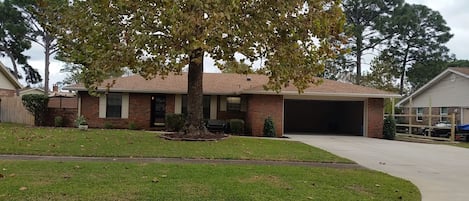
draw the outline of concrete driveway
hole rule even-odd
[[[299,141],[328,151],[334,154],[353,160],[365,167],[387,173],[391,175],[409,180],[419,188],[422,194],[423,201],[465,201],[469,200],[469,149],[461,148],[445,145],[426,144],[374,139],[365,137],[347,136],[305,135],[285,135],[294,140]]]

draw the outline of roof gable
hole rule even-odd
[[[253,74],[246,75],[225,73],[204,73],[203,80],[203,88],[204,94],[213,95],[228,95],[251,94],[265,94],[280,95],[299,94],[297,89],[293,86],[284,87],[279,93],[272,91],[266,91],[263,86],[268,82],[268,77],[263,75]],[[108,91],[115,92],[128,92],[151,93],[162,93],[187,94],[187,72],[180,75],[170,74],[163,79],[158,77],[150,80],[146,80],[142,77],[137,75],[115,79],[115,85]],[[319,85],[312,85],[304,90],[304,95],[322,95],[364,97],[375,97],[379,98],[392,97],[399,97],[399,95],[392,93],[372,88],[366,87],[324,79],[323,83]],[[75,90],[82,91],[87,90],[81,85],[67,86],[63,89],[70,90]],[[112,80],[108,80],[100,86],[106,86],[107,83],[112,83]],[[102,87],[97,90],[105,91],[106,87]]]
[[[469,79],[469,68],[467,67],[450,67],[435,77],[423,86],[421,87],[411,94],[397,103],[396,102],[396,106],[400,106],[408,102],[412,98],[414,98],[424,93],[431,88],[436,85],[442,80],[453,74],[457,75],[465,79]]]
[[[5,77],[7,82],[12,85],[14,89],[21,89],[22,87],[22,86],[19,82],[9,71],[4,64],[0,62],[0,73]]]

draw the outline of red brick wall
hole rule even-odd
[[[105,124],[111,124],[113,128],[129,128],[129,123],[135,123],[138,129],[150,129],[151,111],[151,98],[152,94],[139,94],[129,93],[129,114],[128,119],[112,118],[99,118],[99,98],[91,96],[86,93],[80,93],[82,101],[82,113],[87,119],[90,127],[96,127],[101,128],[105,126]],[[174,113],[175,101],[175,95],[166,95],[166,113]]]
[[[63,119],[63,126],[66,127],[74,127],[76,126],[74,122],[77,116],[78,109],[76,108],[48,108],[48,110],[46,114],[45,125],[48,126],[55,126],[55,117],[60,115]]]
[[[1,89],[0,90],[0,97],[12,97],[16,95],[16,91],[15,90]]]
[[[384,99],[372,98],[370,98],[367,105],[368,109],[368,137],[375,138],[382,138],[383,136],[383,127],[384,103]]]
[[[75,97],[51,97],[49,98],[48,107],[51,108],[77,108],[78,105],[77,100],[79,100]]]
[[[263,128],[265,119],[269,116],[272,116],[276,130],[277,137],[281,137],[283,134],[283,126],[282,122],[283,118],[283,97],[278,95],[250,95],[248,101],[248,109],[246,115],[246,123],[248,128],[253,136],[263,136]]]

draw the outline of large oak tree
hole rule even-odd
[[[270,78],[265,88],[278,91],[285,85],[293,84],[301,91],[311,84],[320,82],[314,76],[324,70],[324,61],[335,56],[343,40],[342,30],[344,18],[338,0],[290,0],[286,1],[268,0],[147,0],[101,0],[99,1],[75,1],[66,9],[57,25],[61,31],[59,38],[60,51],[73,62],[84,65],[84,84],[88,89],[95,90],[106,77],[105,72],[114,71],[126,67],[148,79],[174,72],[179,73],[183,67],[188,66],[188,111],[185,129],[187,135],[203,135],[206,131],[203,123],[202,102],[203,94],[202,83],[204,57],[211,57],[221,66],[226,61],[233,61],[236,53],[242,56],[241,61],[251,64],[256,61],[262,60],[263,72]]]

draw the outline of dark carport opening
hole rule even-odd
[[[285,100],[284,105],[284,133],[324,134],[347,135],[352,135],[363,136],[363,121],[364,105],[363,101],[335,101],[313,100]]]

